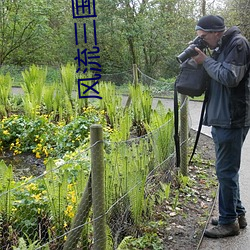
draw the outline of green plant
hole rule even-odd
[[[169,110],[167,111],[163,105],[160,101],[157,104],[156,109],[152,111],[151,116],[151,122],[149,123],[145,123],[145,127],[148,133],[152,132],[149,136],[151,139],[155,157],[155,160],[160,163],[167,159],[173,150],[174,146],[173,135],[174,126],[173,117],[173,112]]]
[[[43,179],[43,182],[45,186],[47,195],[49,201],[48,203],[53,220],[56,226],[57,230],[65,228],[65,223],[69,226],[74,215],[76,210],[77,205],[81,197],[81,195],[87,183],[89,174],[89,161],[88,157],[82,158],[83,152],[79,151],[77,156],[75,153],[74,157],[75,161],[69,159],[65,161],[67,157],[66,156],[62,163],[56,163],[53,159],[49,159],[46,164],[46,174]],[[76,161],[78,157],[79,162]]]
[[[175,209],[178,207],[179,201],[179,197],[180,193],[179,190],[175,190],[175,196],[172,204],[172,208]]]
[[[12,225],[13,221],[13,206],[15,198],[13,194],[12,189],[15,185],[13,173],[11,165],[7,166],[2,159],[0,162],[0,237],[0,243],[1,247],[7,246],[8,245],[15,241],[15,238],[16,232]]]
[[[134,226],[138,226],[143,218],[142,216],[144,211],[146,210],[144,197],[145,191],[146,180],[148,173],[148,167],[152,157],[147,138],[138,140],[140,141],[134,140],[129,141],[129,146],[126,142],[112,143],[110,145],[110,151],[108,150],[106,155],[105,180],[106,184],[105,187],[107,208],[111,207],[113,203],[117,201],[124,196],[122,205],[117,205],[112,211],[110,217],[119,215],[127,218],[129,213],[134,222]]]
[[[21,73],[21,72],[23,69],[24,68],[17,65],[11,64],[13,65],[4,65],[2,64],[0,68],[0,73],[1,75],[10,74],[13,80],[12,84],[16,86],[18,86],[21,84],[19,83],[23,81],[23,79]]]
[[[164,200],[168,200],[170,195],[171,189],[171,183],[164,183],[160,182],[160,187],[161,187],[157,193],[159,196],[160,201],[158,202],[162,203]]]
[[[178,175],[178,181],[181,189],[185,189],[188,185],[189,187],[193,184],[191,184],[191,181],[189,177],[190,176],[185,176],[180,173]]]
[[[39,241],[31,242],[30,240],[27,247],[27,245],[26,240],[25,242],[24,238],[20,237],[18,240],[18,245],[17,247],[13,246],[13,250],[33,250],[37,249],[38,246],[39,248]]]
[[[131,107],[133,115],[133,119],[135,126],[139,126],[143,123],[150,123],[152,107],[152,97],[151,93],[148,89],[144,89],[143,85],[138,84],[136,85],[129,85],[129,89],[132,103],[131,102]]]
[[[118,247],[117,250],[125,250],[129,249],[131,250],[144,249],[161,250],[165,249],[163,247],[163,243],[162,241],[156,233],[145,233],[142,237],[136,238],[135,238],[131,236],[125,237]]]
[[[69,151],[73,151],[78,147],[79,147],[81,143],[87,141],[88,139],[89,131],[91,124],[96,123],[98,122],[98,118],[93,116],[92,119],[88,119],[83,116],[80,116],[75,119],[69,123],[62,127],[60,133],[57,134],[57,141],[56,146],[58,151],[64,152]]]
[[[56,166],[53,160],[49,159],[46,165],[46,178],[44,178],[44,183],[48,195],[50,210],[55,221],[56,221],[57,227],[62,227],[63,229],[63,223],[64,211],[66,210],[67,204],[67,200],[68,176],[64,173],[60,171],[56,170]]]
[[[23,116],[12,115],[11,117],[2,119],[1,124],[0,130],[0,134],[2,138],[0,142],[0,146],[2,146],[2,150],[12,150],[14,155],[19,154],[23,152],[33,152],[36,154],[38,159],[42,156],[47,156],[51,153],[56,144],[56,139],[54,136],[59,128],[54,124],[48,121],[48,116],[41,116],[33,119]]]
[[[120,119],[116,118],[117,120],[117,122],[115,123],[115,127],[113,127],[112,132],[110,135],[110,140],[113,142],[117,142],[122,141],[129,140],[130,136],[131,136],[130,132],[132,125],[132,119],[130,114],[128,110],[125,110],[124,114],[122,116],[118,115]],[[118,121],[119,120],[119,124]]]
[[[12,245],[17,234],[24,239],[28,249],[40,241],[45,242],[51,237],[56,237],[66,232],[70,227],[71,222],[82,193],[86,185],[89,175],[90,164],[88,155],[84,152],[86,148],[82,147],[77,149],[74,154],[66,154],[61,161],[55,162],[51,158],[46,165],[46,172],[40,178],[26,177],[21,178],[18,182],[14,183],[12,180],[13,173],[11,167],[7,168],[3,162],[0,162],[0,177],[1,181],[0,185],[1,189],[0,202],[0,235],[3,235],[2,229],[5,235],[2,240],[2,246],[8,244]],[[56,244],[62,244],[61,240],[55,240]],[[20,239],[19,246],[25,242]]]
[[[103,98],[99,100],[100,110],[104,110],[106,113],[107,117],[107,121],[111,128],[119,127],[120,123],[121,125],[120,120],[123,115],[123,109],[121,103],[121,96],[117,95],[115,85],[110,82],[106,83],[103,82],[99,83],[97,88]],[[110,100],[111,96],[112,98],[112,103]]]
[[[44,228],[42,221],[49,221],[49,212],[47,192],[46,193],[45,187],[40,179],[35,180],[32,176],[29,177],[23,177],[18,183],[19,187],[13,190],[12,191],[15,197],[13,204],[13,226],[18,232],[22,227],[22,231],[18,233],[21,236],[34,241],[37,239],[38,235],[40,235],[40,241],[46,235],[48,228],[44,231],[38,228]],[[26,237],[28,234],[28,238]]]
[[[69,64],[69,63],[65,66],[61,66],[61,73],[62,81],[62,85],[64,88],[69,98],[71,99],[72,91],[74,90],[75,86],[76,72],[76,68],[74,64]]]
[[[68,123],[64,121],[56,123],[53,122],[53,115],[48,116],[46,115],[37,116],[36,118],[32,119],[26,116],[21,116],[13,115],[7,118],[3,118],[0,122],[0,149],[2,152],[10,150],[16,155],[25,152],[33,152],[37,157],[37,158],[53,156],[62,156],[65,152],[74,150],[83,143],[87,143],[89,139],[89,134],[90,126],[95,123],[104,123],[104,118],[103,113],[101,113],[92,107],[89,107],[83,111],[82,115],[73,120]]]
[[[105,185],[107,208],[111,210],[109,220],[116,213],[123,222],[122,226],[128,223],[136,231],[155,205],[149,199],[145,202],[145,192],[149,170],[149,166],[156,166],[162,159],[166,159],[171,152],[172,144],[172,113],[167,111],[159,104],[156,110],[152,111],[151,96],[149,90],[138,89],[132,102],[137,102],[137,98],[146,98],[140,101],[141,107],[134,105],[125,110],[121,106],[121,98],[115,94],[114,86],[110,83],[104,86],[100,92],[104,100],[100,101],[100,109],[96,110],[93,106],[82,107],[80,103],[76,110],[76,100],[73,104],[62,84],[56,83],[48,89],[43,89],[43,106],[40,105],[39,110],[51,114],[42,115],[36,114],[35,116],[17,115],[2,119],[0,125],[0,146],[3,151],[11,149],[15,155],[24,152],[33,152],[38,158],[43,157],[47,158],[46,171],[43,178],[34,183],[20,182],[25,185],[19,190],[12,193],[15,197],[14,204],[13,217],[18,223],[12,227],[15,231],[18,224],[20,228],[24,228],[22,238],[26,241],[25,234],[29,235],[35,244],[38,236],[36,231],[37,221],[40,215],[48,221],[49,237],[56,237],[66,232],[69,228],[79,199],[88,179],[90,165],[88,152],[83,152],[89,144],[89,129],[92,123],[99,123],[103,124],[107,137],[105,137],[106,163],[106,181]],[[143,137],[130,139],[134,136],[132,122],[135,117],[140,122],[140,126],[147,129],[148,134]],[[169,197],[170,190],[170,186],[162,186],[162,192],[165,198]],[[62,157],[62,164],[53,161],[49,156]],[[111,104],[110,97],[114,95],[115,102]],[[118,206],[112,207],[118,200],[122,200]],[[32,98],[27,97],[27,103],[32,103]],[[106,125],[106,121],[112,126],[112,130]],[[140,241],[146,246],[145,239]],[[145,206],[151,202],[150,208]],[[29,229],[25,229],[25,225],[29,225]],[[135,111],[139,113],[134,116]],[[117,239],[122,236],[115,236]],[[69,86],[68,93],[71,91]],[[166,143],[169,139],[170,144]]]
[[[21,85],[21,86],[25,93],[23,98],[24,106],[24,110],[26,114],[30,117],[34,118],[40,110],[40,106],[42,101],[44,87],[45,85],[47,72],[47,68],[43,69],[37,66],[33,65],[29,68],[29,69],[22,72],[23,79],[24,81]]]
[[[44,93],[43,100],[46,110],[46,114],[50,114],[53,110],[54,97],[56,86],[56,84],[54,84],[46,86],[45,90],[44,88]]]
[[[14,180],[12,167],[11,165],[7,166],[6,165],[2,159],[0,162],[0,213],[5,216],[5,219],[7,223],[9,223],[11,216],[12,212],[13,200],[14,199],[13,194],[11,191],[14,185]]]
[[[73,105],[71,100],[71,96],[68,95],[65,89],[64,85],[63,85],[60,83],[56,83],[55,86],[55,90],[53,100],[53,110],[52,114],[55,120],[57,121],[61,121],[65,120],[68,122],[72,120],[73,118],[74,113],[73,110]]]
[[[7,115],[7,114],[9,110],[8,99],[10,95],[11,91],[12,84],[12,80],[10,74],[8,73],[5,75],[0,75],[0,115],[8,116]]]

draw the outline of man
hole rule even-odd
[[[211,79],[208,89],[208,98],[205,117],[204,118],[204,125],[212,126],[212,136],[215,144],[216,160],[216,172],[219,183],[219,218],[212,220],[213,227],[205,231],[206,237],[218,238],[235,235],[239,235],[239,228],[245,228],[247,224],[245,216],[246,211],[241,202],[239,188],[239,174],[242,146],[249,129],[250,123],[250,78],[249,74],[250,54],[250,47],[248,42],[237,27],[233,27],[227,30],[225,29],[224,20],[221,16],[208,15],[201,18],[198,22],[195,28],[197,35],[204,39],[208,46],[213,52],[211,57],[207,56],[197,48],[198,55],[192,58],[199,64],[203,64],[204,67]]]

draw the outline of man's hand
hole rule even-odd
[[[196,46],[195,49],[198,54],[197,56],[192,57],[196,62],[198,64],[203,64],[203,63],[207,56],[198,48]]]

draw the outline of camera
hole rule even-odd
[[[197,36],[190,44],[181,54],[176,57],[179,63],[182,63],[187,60],[187,59],[196,55],[198,55],[199,54],[195,51],[195,47],[200,48],[198,49],[202,50],[206,48],[207,48],[207,44],[201,37]]]

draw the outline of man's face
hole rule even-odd
[[[222,32],[208,32],[201,30],[197,30],[196,32],[198,36],[202,38],[207,43],[209,48],[211,49],[215,49],[218,45],[219,40],[220,40],[221,35],[220,33]]]

